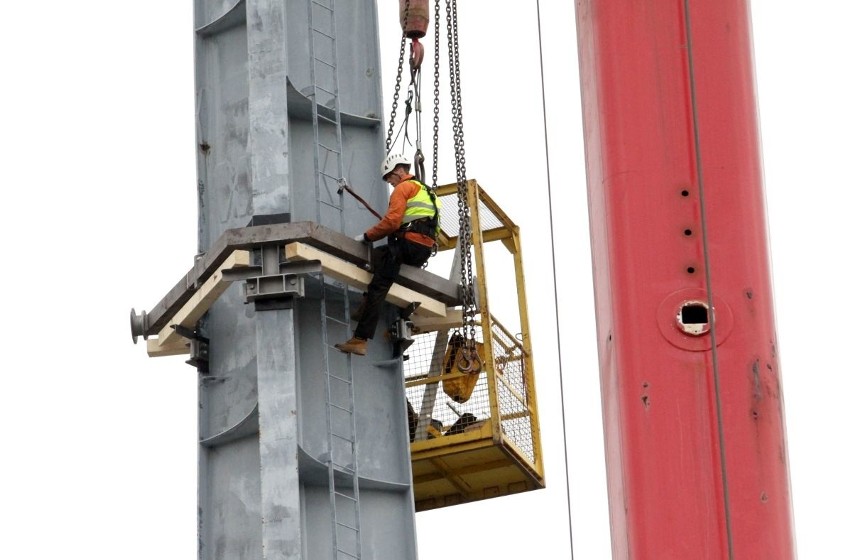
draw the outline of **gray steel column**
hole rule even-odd
[[[248,0],[247,20],[248,66],[249,91],[248,99],[249,141],[248,150],[251,157],[250,175],[254,215],[266,215],[288,211],[291,192],[289,177],[289,132],[287,110],[287,63],[285,43],[285,4],[280,0]]]
[[[229,288],[200,323],[201,332],[209,339],[209,371],[199,381],[199,559],[330,559],[332,522],[324,457],[327,437],[319,291],[314,277],[304,298],[295,298],[292,309],[259,310],[243,301],[240,281]],[[314,221],[318,202],[315,181],[308,16],[311,0],[195,0],[196,36],[196,89],[199,250],[203,252],[227,229],[273,222]],[[355,357],[354,386],[363,558],[416,558],[413,495],[403,383],[400,370],[380,365],[391,357],[391,346],[384,341],[382,323],[367,357]],[[387,206],[387,189],[376,172],[384,153],[376,0],[320,0],[333,9],[341,28],[337,40],[343,171],[350,183],[375,209]],[[369,211],[348,198],[337,200],[325,189],[322,203],[342,204],[347,236],[361,233],[376,221]],[[345,286],[331,285],[329,306],[341,306]],[[351,329],[340,327],[327,332],[330,343],[350,337]],[[338,368],[346,357],[334,351],[329,367]],[[278,260],[264,250],[265,274]],[[322,111],[335,110],[324,101]],[[326,227],[340,223],[329,218]]]
[[[301,526],[298,460],[297,389],[292,309],[259,312],[256,318],[257,332],[259,436],[261,478],[262,549],[264,559],[301,559]]]

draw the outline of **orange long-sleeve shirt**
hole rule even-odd
[[[401,227],[408,200],[416,196],[422,186],[411,180],[415,176],[408,174],[394,188],[389,200],[388,209],[380,222],[368,230],[365,235],[371,241],[376,241],[394,233]],[[405,239],[431,247],[435,242],[429,236],[415,232],[406,232],[404,235]]]

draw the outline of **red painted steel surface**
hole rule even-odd
[[[646,560],[783,560],[795,557],[782,395],[775,334],[752,57],[748,2],[731,0],[593,0],[576,2],[581,71],[589,198],[613,552],[615,559]],[[694,335],[683,330],[700,326],[704,304],[715,308],[714,332]],[[686,316],[677,317],[684,303]]]

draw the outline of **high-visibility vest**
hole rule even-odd
[[[402,219],[402,229],[405,229],[407,224],[425,218],[433,218],[433,222],[431,225],[434,230],[434,234],[428,233],[426,234],[436,236],[439,230],[439,222],[438,217],[441,206],[441,202],[425,185],[414,179],[408,179],[421,187],[416,195],[408,200],[406,204],[406,209]]]

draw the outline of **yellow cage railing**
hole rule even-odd
[[[535,390],[533,359],[527,312],[519,229],[474,180],[469,180],[466,189],[470,211],[472,258],[475,265],[475,289],[478,310],[476,335],[483,367],[474,378],[451,367],[453,333],[461,327],[461,313],[451,309],[446,318],[428,320],[420,318],[414,320],[414,342],[406,351],[404,367],[416,504],[418,511],[542,488],[545,483]],[[442,199],[440,253],[429,266],[449,267],[448,276],[453,277],[453,262],[441,255],[451,255],[456,246],[459,227],[454,210],[458,204],[458,189],[454,184],[438,187],[437,193]]]

